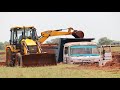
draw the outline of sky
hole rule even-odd
[[[120,12],[0,12],[0,42],[9,41],[10,37],[10,28],[16,26],[34,26],[37,30],[39,37],[42,31],[58,29],[65,29],[71,27],[72,27],[76,30],[81,30],[83,31],[85,35],[84,37],[87,38],[95,38],[95,42],[96,42],[102,37],[107,37],[112,40],[116,40],[120,41]],[[68,38],[73,36],[69,35],[65,35],[67,36],[63,36],[51,37],[46,40],[46,41],[50,40],[54,38],[66,37]]]

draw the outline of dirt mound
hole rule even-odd
[[[5,66],[5,62],[3,61],[4,62],[0,62],[0,66]]]
[[[105,66],[109,66],[116,67],[120,67],[120,63],[114,61],[110,61],[106,63]]]
[[[65,68],[68,69],[81,70],[101,70],[106,71],[113,72],[117,70],[117,73],[119,71],[120,73],[120,67],[109,66],[105,67],[91,66],[84,66],[78,65],[80,66],[67,67]]]
[[[0,54],[5,54],[5,52],[0,52]]]
[[[5,66],[5,62],[6,58],[5,52],[0,52],[0,66]]]
[[[112,55],[112,61],[107,62],[105,65],[106,66],[116,67],[120,67],[120,52],[113,52]]]

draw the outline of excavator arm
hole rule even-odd
[[[41,32],[41,36],[38,41],[41,43],[42,43],[48,38],[51,36],[55,36],[64,35],[72,35],[76,38],[83,38],[84,37],[84,33],[81,31],[74,30],[74,29],[70,27],[69,29],[68,27],[68,31],[63,31],[63,29],[55,30],[46,30],[48,31]]]

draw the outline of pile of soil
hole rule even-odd
[[[6,58],[5,52],[0,52],[0,66],[5,66],[5,62]]]
[[[113,52],[112,55],[112,61],[107,62],[105,65],[106,66],[116,67],[120,67],[120,52]]]
[[[4,62],[0,62],[0,66],[5,66],[5,62],[3,61]]]
[[[0,52],[0,54],[5,54],[5,52]]]

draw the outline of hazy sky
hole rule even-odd
[[[32,26],[36,27],[38,35],[40,35],[40,32],[43,31],[51,29],[60,29],[65,28],[72,27],[75,29],[82,30],[85,34],[85,38],[95,38],[95,41],[102,37],[107,37],[110,39],[115,40],[119,40],[120,42],[120,12],[0,12],[0,42],[9,41],[10,35],[10,28],[14,26]],[[67,37],[69,36],[65,36],[63,37]],[[50,37],[49,39],[51,39]]]

